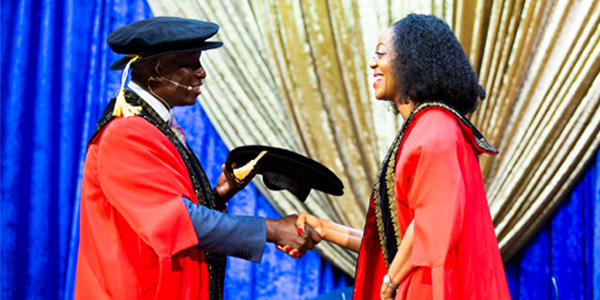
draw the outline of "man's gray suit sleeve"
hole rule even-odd
[[[192,221],[199,243],[197,247],[203,250],[211,251],[222,254],[241,258],[256,262],[260,262],[263,254],[266,241],[266,227],[264,218],[260,217],[246,216],[238,216],[216,211],[194,203],[185,197],[182,197]]]

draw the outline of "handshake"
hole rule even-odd
[[[320,219],[312,215],[301,212],[300,215],[289,215],[280,219],[265,219],[267,231],[267,241],[275,244],[279,250],[285,252],[293,258],[301,258],[308,250],[312,250],[323,238],[323,230]]]

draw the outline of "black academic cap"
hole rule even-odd
[[[274,190],[287,190],[296,196],[300,201],[304,202],[308,196],[311,189],[319,190],[323,192],[337,196],[343,195],[343,183],[332,171],[320,163],[300,154],[284,149],[259,145],[251,145],[249,146],[244,146],[233,149],[229,154],[226,161],[227,168],[231,171],[231,166],[234,161],[238,168],[255,158],[263,151],[268,151],[257,163],[258,171],[263,177],[263,181],[267,188]]]
[[[143,20],[116,29],[108,35],[107,41],[112,50],[118,53],[127,55],[114,63],[110,66],[109,70],[116,70],[123,69],[135,54],[142,57],[134,62],[135,63],[158,56],[173,53],[192,52],[211,49],[221,47],[224,43],[216,41],[205,41],[209,38],[216,34],[219,29],[218,24],[198,20],[175,17],[155,17]]]

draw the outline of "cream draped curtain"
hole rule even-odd
[[[204,53],[202,60],[208,74],[200,101],[229,148],[246,145],[260,144],[286,148],[317,160],[332,169],[343,181],[345,194],[336,198],[313,190],[304,204],[286,192],[274,192],[265,188],[259,175],[253,182],[282,215],[305,211],[359,229],[363,228],[369,198],[379,162],[403,120],[389,112],[388,105],[375,100],[372,94],[372,73],[368,68],[377,38],[383,29],[411,12],[433,14],[443,18],[454,30],[479,75],[488,97],[470,119],[501,152],[498,157],[482,156],[481,161],[492,215],[504,259],[509,260],[551,214],[568,191],[600,144],[600,45],[600,4],[596,1],[521,0],[513,1],[446,1],[286,0],[225,1],[191,0],[168,1],[148,0],[154,14],[202,19],[218,23],[222,27],[215,39],[225,42],[224,48]],[[349,274],[354,274],[356,255],[328,243],[318,245],[319,253]]]

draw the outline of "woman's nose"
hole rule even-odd
[[[369,66],[372,70],[373,69],[377,66],[377,64],[374,58],[372,58],[369,64]]]

